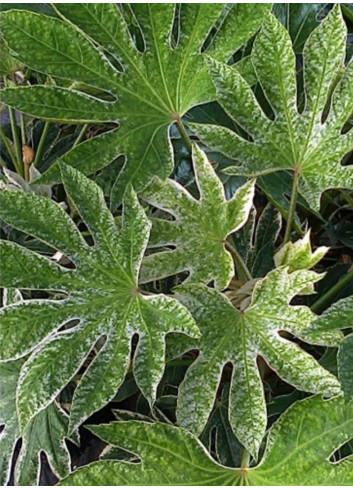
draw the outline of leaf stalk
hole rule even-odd
[[[78,136],[73,145],[73,147],[75,147],[81,142],[85,135],[89,126],[89,124],[87,123],[85,124],[84,124]]]
[[[36,168],[41,159],[42,158],[44,146],[48,132],[49,127],[50,123],[46,120],[41,136],[36,153],[35,158],[33,164]]]
[[[236,249],[227,241],[225,241],[225,246],[226,248],[231,254],[235,264],[237,273],[240,280],[248,281],[252,279],[252,278],[251,274],[246,265],[244,261]]]
[[[336,295],[340,292],[349,284],[353,281],[353,265],[350,270],[348,270],[347,274],[342,278],[332,287],[328,290],[319,298],[312,304],[311,309],[313,313],[319,314],[325,310],[332,302]]]
[[[296,167],[294,172],[292,188],[291,195],[290,203],[286,227],[283,244],[285,244],[290,241],[293,224],[295,217],[295,213],[298,195],[298,187],[300,175],[300,171],[299,167]]]
[[[176,124],[181,137],[185,145],[190,153],[192,152],[192,143],[187,132],[183,123],[180,118],[177,118],[176,120]]]

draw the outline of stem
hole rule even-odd
[[[235,263],[239,279],[243,280],[248,281],[252,279],[252,277],[245,263],[236,249],[227,241],[226,240],[224,244],[226,248],[231,254]]]
[[[250,456],[250,454],[246,448],[243,448],[241,458],[241,469],[244,469],[242,470],[249,468]]]
[[[26,164],[24,164],[25,181],[28,182],[30,181],[30,165]]]
[[[190,153],[192,152],[192,143],[183,124],[183,123],[180,118],[177,118],[176,120],[176,124],[179,131],[180,135],[183,140],[185,144],[185,145]]]
[[[17,173],[21,175],[22,168],[21,170],[21,168],[18,164],[17,160],[10,142],[5,133],[5,132],[1,126],[0,129],[0,135],[5,145],[5,146]]]
[[[26,145],[27,141],[26,136],[26,132],[25,121],[24,114],[22,113],[20,113],[20,123],[21,135],[21,139],[22,145]]]
[[[41,136],[36,153],[35,160],[34,159],[33,164],[36,168],[41,159],[43,152],[44,146],[46,139],[50,123],[47,121],[46,120]]]
[[[336,295],[344,289],[346,285],[350,284],[353,279],[353,268],[351,268],[344,277],[340,279],[337,283],[323,294],[320,298],[315,301],[311,307],[312,312],[319,314],[330,304]]]
[[[26,145],[27,141],[26,136],[25,121],[24,114],[21,112],[19,112],[20,120],[21,139],[21,141],[22,145]],[[12,80],[15,85],[18,86],[17,80],[15,75],[13,75]],[[26,167],[25,169],[24,168],[26,174]]]
[[[22,84],[28,83],[27,82],[31,75],[33,71],[32,69],[28,68],[26,72],[22,81]]]
[[[8,107],[9,112],[11,129],[12,133],[13,142],[15,150],[15,156],[17,161],[16,170],[21,176],[24,176],[22,161],[22,151],[21,144],[16,121],[15,111],[12,107]],[[7,88],[9,84],[8,79],[4,76],[4,83]]]
[[[239,470],[240,480],[240,486],[245,486],[249,485],[247,475],[248,477],[248,470],[250,462],[250,454],[247,449],[243,448],[241,458],[241,465]]]
[[[290,241],[293,224],[295,216],[295,212],[298,194],[298,185],[299,181],[300,173],[299,167],[297,167],[294,172],[290,203],[287,221],[283,244],[284,244]]]
[[[82,128],[76,140],[73,145],[73,147],[77,146],[82,140],[86,133],[89,126],[90,125],[86,123]]]

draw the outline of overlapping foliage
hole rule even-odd
[[[2,102],[8,106],[10,123],[1,130],[4,171],[0,181],[1,285],[4,289],[0,321],[0,450],[0,482],[23,485],[58,481],[62,485],[344,485],[353,484],[353,302],[352,240],[348,227],[352,223],[353,69],[347,29],[353,28],[349,7],[312,4],[290,6],[263,4],[42,4],[29,6],[1,5],[1,42],[4,46]]]

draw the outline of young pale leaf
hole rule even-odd
[[[298,113],[295,57],[288,32],[272,14],[268,16],[255,42],[252,59],[257,76],[275,115],[274,121],[265,115],[250,87],[235,69],[210,58],[208,62],[219,101],[230,116],[250,135],[252,140],[246,139],[224,127],[199,125],[195,128],[203,141],[241,163],[239,167],[229,167],[226,173],[255,176],[283,170],[299,171],[299,190],[314,210],[319,209],[321,195],[326,189],[340,187],[353,188],[353,166],[341,166],[342,158],[353,149],[353,130],[341,133],[353,110],[353,62],[343,67],[347,32],[338,3],[326,18],[312,33],[306,42],[304,50],[304,79],[306,103],[302,113]]]
[[[162,180],[169,175],[173,166],[168,130],[172,123],[179,120],[192,107],[215,98],[214,89],[201,54],[201,49],[217,20],[223,20],[208,50],[216,58],[225,61],[261,26],[264,13],[269,10],[271,4],[235,4],[229,9],[223,4],[182,4],[180,11],[178,39],[177,46],[173,46],[173,26],[179,7],[174,4],[131,4],[135,20],[142,32],[145,50],[142,54],[136,47],[122,10],[114,3],[96,4],[54,4],[63,20],[27,12],[9,11],[2,14],[1,26],[5,39],[16,56],[28,66],[52,76],[94,86],[109,92],[118,100],[107,102],[67,88],[39,86],[5,89],[2,94],[2,102],[37,117],[75,123],[110,121],[119,121],[121,128],[112,134],[108,149],[103,138],[92,145],[100,144],[101,153],[114,151],[114,157],[125,153],[127,160],[112,191],[113,204],[121,200],[126,185],[131,183],[138,192],[157,174]],[[85,166],[78,147],[74,160],[86,174],[91,171]],[[107,54],[120,66],[121,72],[109,62]],[[90,145],[86,142],[85,153]]]
[[[282,246],[276,253],[274,257],[274,260],[276,267],[287,266],[290,272],[297,270],[302,270],[309,269],[316,265],[323,257],[328,252],[328,248],[324,246],[318,248],[313,252],[312,252],[310,240],[310,231],[308,231],[303,238],[296,241],[295,243],[289,242]],[[310,294],[315,292],[313,284],[301,292],[305,294]]]
[[[59,478],[66,476],[70,469],[70,459],[68,450],[65,443],[69,423],[68,416],[53,401],[49,406],[34,417],[21,435],[19,425],[16,408],[16,389],[24,359],[21,359],[0,364],[0,389],[1,393],[0,404],[0,424],[5,426],[0,435],[0,482],[2,486],[8,482],[15,445],[22,435],[22,443],[18,461],[15,468],[15,483],[19,485],[37,485],[39,481],[40,470],[39,457],[40,452],[45,452],[52,469]]]
[[[339,300],[321,314],[311,325],[308,330],[308,333],[313,334],[322,333],[348,328],[353,328],[353,296],[352,296]],[[338,355],[338,372],[344,393],[347,398],[353,398],[353,370],[352,366],[353,358],[353,335],[351,334],[346,336],[340,347]]]
[[[94,246],[89,246],[74,223],[58,204],[30,193],[0,191],[0,213],[5,222],[44,241],[70,258],[75,265],[75,269],[64,269],[50,260],[8,241],[1,241],[2,261],[5,265],[2,276],[3,285],[11,287],[58,290],[68,295],[64,300],[30,300],[4,308],[1,313],[1,341],[9,346],[2,351],[2,360],[21,357],[36,348],[35,352],[23,366],[18,391],[17,406],[22,430],[33,416],[46,407],[76,373],[97,341],[101,339],[101,348],[94,353],[93,360],[81,380],[75,392],[70,420],[72,430],[84,419],[112,399],[124,378],[130,363],[131,339],[136,332],[140,337],[134,360],[134,372],[137,383],[148,400],[153,403],[157,386],[164,370],[165,334],[175,331],[197,337],[198,330],[189,312],[174,299],[163,295],[143,296],[138,287],[137,279],[142,258],[148,240],[150,225],[132,189],[128,187],[125,198],[121,231],[117,230],[114,219],[106,206],[101,188],[73,168],[63,165],[61,169],[66,192],[86,224],[94,242]]]
[[[280,333],[284,331],[297,337],[307,339],[303,333],[315,316],[306,306],[289,306],[291,299],[306,287],[316,282],[320,277],[315,272],[301,271],[290,273],[284,267],[272,271],[255,285],[250,304],[243,310],[238,310],[221,292],[196,284],[184,285],[177,288],[179,301],[186,305],[196,320],[202,334],[199,344],[200,355],[188,370],[179,390],[177,417],[180,425],[196,434],[201,434],[213,406],[224,366],[230,361],[234,368],[231,383],[229,413],[230,422],[238,439],[255,458],[266,429],[267,418],[263,387],[256,359],[261,356],[281,378],[301,390],[331,396],[340,393],[340,384],[336,378],[320,366],[314,358]]]
[[[303,238],[296,241],[295,243],[289,242],[280,248],[275,255],[274,259],[276,267],[285,266],[289,267],[289,272],[300,270],[309,269],[316,265],[323,257],[328,252],[328,248],[324,246],[319,247],[313,252],[312,252],[310,240],[310,231],[308,231]]]
[[[270,430],[267,448],[262,461],[258,466],[253,468],[235,469],[224,467],[212,460],[196,437],[180,428],[160,423],[148,423],[135,421],[123,422],[114,422],[108,425],[90,426],[92,432],[110,444],[118,446],[137,454],[141,459],[141,463],[134,464],[110,460],[102,460],[80,469],[66,477],[59,485],[128,485],[215,485],[219,486],[252,485],[259,486],[292,485],[294,480],[297,485],[350,485],[353,477],[353,461],[352,457],[336,463],[329,462],[329,458],[333,451],[350,439],[353,429],[353,404],[345,405],[339,397],[326,402],[317,397],[312,397],[293,405]]]
[[[172,275],[187,270],[190,274],[187,281],[201,281],[208,284],[213,279],[217,288],[224,289],[229,283],[234,274],[234,267],[231,255],[225,248],[225,241],[228,235],[237,230],[246,222],[250,211],[254,194],[254,182],[250,182],[241,187],[230,200],[226,201],[223,185],[217,176],[206,156],[196,145],[193,150],[193,162],[196,182],[200,195],[200,200],[195,199],[179,184],[173,180],[155,181],[143,192],[143,198],[151,204],[167,212],[173,216],[174,220],[170,220],[153,218],[150,246],[157,247],[172,245],[176,246],[174,250],[163,251],[150,255],[144,259],[140,279],[142,283]]]

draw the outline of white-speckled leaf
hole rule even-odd
[[[38,412],[47,407],[79,369],[98,339],[104,342],[76,389],[71,413],[70,426],[72,430],[87,417],[112,399],[125,376],[130,363],[131,339],[136,332],[140,337],[134,361],[134,372],[137,383],[148,400],[153,403],[157,386],[164,370],[165,334],[175,331],[197,337],[198,330],[188,310],[174,299],[163,295],[145,296],[139,292],[137,280],[141,261],[149,236],[150,224],[132,189],[128,188],[124,201],[122,229],[117,231],[114,219],[104,201],[102,190],[93,182],[71,167],[62,164],[62,177],[66,191],[87,226],[94,242],[94,246],[89,246],[74,223],[59,205],[45,198],[21,192],[0,191],[0,215],[5,222],[46,242],[70,258],[75,263],[76,269],[65,269],[43,256],[6,241],[1,241],[2,259],[4,263],[3,285],[11,287],[58,290],[65,292],[67,297],[61,300],[31,300],[5,307],[1,312],[0,342],[8,346],[2,350],[2,360],[19,358],[36,349],[23,366],[17,396],[17,406],[22,430]],[[68,323],[73,320],[78,324]]]
[[[340,7],[337,3],[327,17],[309,36],[304,49],[304,83],[306,102],[303,112],[298,113],[295,62],[295,56],[288,32],[272,14],[268,16],[254,44],[252,59],[257,76],[275,115],[274,120],[269,119],[263,112],[250,87],[237,71],[231,67],[209,58],[208,63],[217,92],[218,100],[227,112],[253,139],[248,141],[226,128],[218,126],[197,125],[196,130],[205,143],[240,162],[241,166],[228,167],[227,173],[257,176],[280,170],[298,170],[300,174],[299,190],[315,211],[319,209],[321,195],[326,189],[339,187],[353,188],[353,167],[342,166],[341,162],[345,155],[353,150],[353,129],[342,134],[342,130],[353,110],[353,61],[344,67],[344,63],[347,30],[340,11]],[[335,84],[330,105],[328,103]]]
[[[265,278],[256,283],[249,306],[244,310],[238,310],[221,292],[196,284],[184,285],[177,288],[178,297],[194,316],[202,334],[199,344],[200,355],[188,370],[179,390],[177,414],[178,421],[182,426],[196,434],[201,434],[214,403],[223,368],[230,361],[234,367],[230,392],[230,422],[237,437],[252,455],[256,457],[266,429],[267,419],[263,387],[256,359],[261,356],[279,376],[287,382],[302,390],[315,393],[320,392],[328,396],[340,393],[340,384],[336,378],[320,366],[316,360],[292,341],[283,337],[278,333],[285,331],[305,340],[303,331],[312,322],[314,315],[307,306],[289,306],[291,299],[309,285],[315,283],[320,277],[316,273],[308,271],[300,271],[289,274],[285,267],[271,271]]]
[[[330,462],[329,457],[338,448],[350,439],[353,429],[353,404],[345,405],[340,397],[325,402],[316,396],[293,405],[270,430],[267,448],[262,461],[257,467],[246,469],[233,469],[219,465],[210,457],[196,437],[180,428],[160,423],[148,423],[136,421],[115,422],[108,425],[90,426],[91,431],[112,445],[116,445],[137,454],[141,460],[139,464],[107,460],[99,461],[79,469],[60,482],[64,486],[110,485],[123,486],[148,485],[219,486],[256,486],[317,485],[350,485],[353,478],[353,458],[349,457],[337,463]]]
[[[351,297],[344,298],[336,302],[322,313],[311,325],[309,330],[314,332],[329,331],[333,330],[353,327],[353,296],[349,296]]]
[[[338,375],[344,392],[345,398],[349,400],[353,399],[353,334],[349,334],[351,335],[346,336],[340,347],[338,354]]]
[[[127,160],[112,191],[113,204],[121,200],[126,186],[130,182],[138,192],[156,175],[163,179],[169,175],[173,167],[170,142],[168,133],[170,125],[194,106],[215,99],[215,93],[207,68],[201,55],[201,49],[217,20],[223,18],[215,39],[208,49],[213,56],[226,62],[232,54],[259,29],[265,12],[269,11],[271,4],[236,4],[224,11],[226,4],[182,4],[180,11],[178,41],[175,48],[172,27],[179,7],[174,3],[163,4],[157,3],[131,4],[135,17],[134,22],[141,28],[145,50],[142,54],[136,47],[123,10],[113,3],[78,3],[64,4],[56,3],[55,8],[62,19],[15,10],[2,13],[1,25],[2,32],[13,54],[31,68],[49,75],[100,88],[110,93],[115,100],[107,102],[72,89],[53,86],[35,86],[4,89],[1,101],[34,116],[48,120],[77,123],[111,121],[119,122],[120,128],[109,136],[85,143],[70,154],[70,162],[88,174],[105,165],[107,158],[100,159],[101,154],[108,152],[112,159],[125,153]],[[122,67],[120,72],[108,59],[107,53]],[[51,182],[59,177],[57,173],[42,177]],[[98,153],[101,164],[94,161]],[[87,161],[82,155],[88,155]]]
[[[54,402],[32,419],[22,435],[22,443],[18,460],[16,464],[14,479],[16,485],[38,485],[40,472],[40,452],[45,452],[48,458],[51,467],[56,475],[61,478],[67,475],[70,469],[70,460],[69,453],[64,440],[66,436],[69,422],[68,417]],[[4,485],[8,482],[15,446],[21,435],[16,408],[16,390],[21,368],[25,359],[21,359],[0,364],[0,425],[5,425],[0,435],[0,484]]]
[[[325,334],[342,329],[353,328],[353,296],[339,300],[323,312],[309,327],[307,333],[312,335]],[[348,334],[340,346],[338,354],[338,372],[344,393],[347,398],[353,398],[353,334]]]
[[[207,283],[213,280],[216,287],[222,290],[228,285],[234,274],[234,267],[231,255],[225,248],[224,244],[228,235],[237,230],[247,221],[251,207],[254,194],[254,182],[249,182],[240,188],[229,201],[226,200],[223,186],[204,153],[196,145],[193,149],[193,162],[197,186],[201,197],[196,199],[178,183],[169,179],[164,182],[159,180],[152,183],[143,194],[143,198],[151,204],[167,212],[172,216],[173,220],[153,218],[150,247],[159,247],[173,245],[175,249],[155,253],[148,256],[144,259],[140,279],[142,283],[187,271],[189,272],[188,281],[200,281]]]

